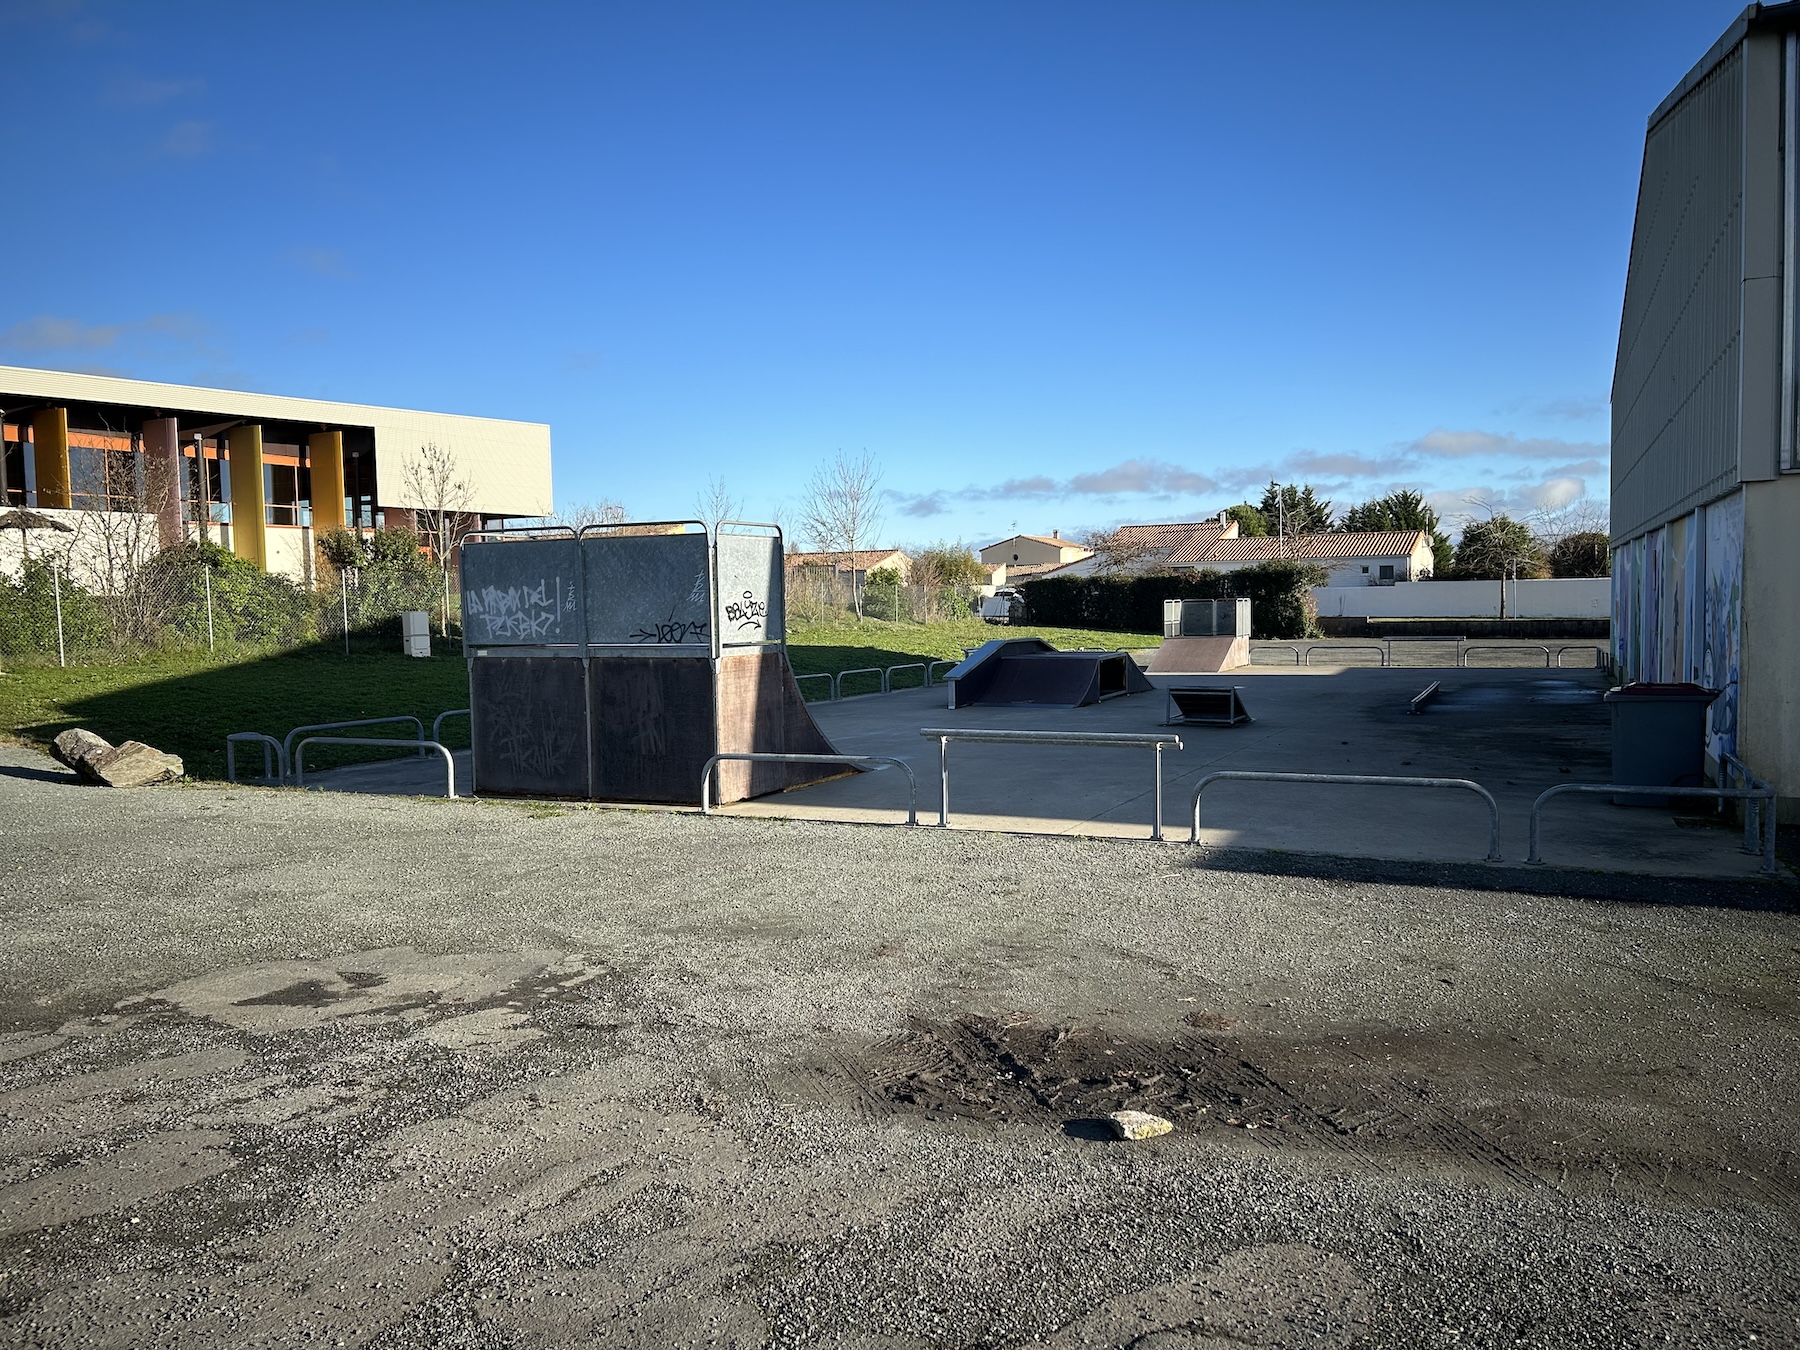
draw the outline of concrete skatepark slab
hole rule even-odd
[[[1239,685],[1254,722],[1234,727],[1182,727],[1183,750],[1164,752],[1164,825],[1170,839],[1187,839],[1193,785],[1208,772],[1225,769],[1468,778],[1492,791],[1502,811],[1502,850],[1509,862],[1525,859],[1530,805],[1541,791],[1560,782],[1609,782],[1610,727],[1600,700],[1605,678],[1596,671],[1347,669],[1318,666],[1291,669],[1243,667],[1215,683]],[[1487,810],[1474,794],[1444,790],[1229,782],[1208,789],[1202,814],[1206,845],[1394,859],[1476,860],[1487,851]],[[1153,797],[1151,751],[951,744],[951,817],[953,828],[1147,838]],[[938,747],[917,734],[923,725],[1061,731],[1155,731],[1165,716],[1164,686],[1208,683],[1195,677],[1152,677],[1159,690],[1080,709],[981,707],[950,712],[933,689],[814,705],[815,720],[842,752],[904,758],[919,780],[920,818],[934,817],[939,801]],[[1548,864],[1675,875],[1753,876],[1759,860],[1740,851],[1741,830],[1675,822],[1675,812],[1564,798],[1546,808],[1542,852]],[[729,808],[733,813],[890,822],[904,806],[905,786],[896,770],[877,770]],[[1422,716],[1410,716],[1410,699],[1432,678],[1443,684],[1438,701]]]
[[[1060,731],[1163,732],[1168,686],[1237,685],[1254,722],[1233,727],[1177,726],[1185,748],[1163,753],[1165,834],[1170,841],[1188,840],[1193,785],[1209,771],[1244,770],[1469,778],[1487,788],[1501,807],[1502,851],[1508,864],[1523,864],[1532,800],[1554,783],[1609,781],[1610,747],[1602,671],[1552,668],[1396,668],[1254,665],[1217,677],[1153,677],[1155,691],[1074,709],[1040,706],[946,708],[943,686],[808,705],[817,727],[841,753],[890,756],[906,761],[917,779],[920,821],[935,823],[939,801],[938,746],[918,735],[923,726]],[[1207,789],[1201,840],[1211,850],[1245,849],[1395,860],[1477,861],[1486,853],[1487,809],[1472,793],[1446,790],[1231,782]],[[952,829],[1148,839],[1154,789],[1150,750],[952,744]],[[1543,816],[1542,853],[1549,866],[1668,876],[1754,877],[1760,860],[1741,851],[1741,830],[1709,812],[1613,806],[1598,797],[1557,798]],[[899,770],[880,768],[726,807],[727,814],[887,824],[903,822],[908,789]],[[397,795],[442,795],[442,760],[407,759],[307,774],[309,788]],[[1423,715],[1409,715],[1410,698],[1435,679],[1442,690]],[[458,792],[468,791],[467,752],[458,755]]]

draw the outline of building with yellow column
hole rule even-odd
[[[469,492],[464,508],[477,526],[541,518],[552,511],[549,427],[538,423],[201,388],[77,373],[0,366],[0,504],[52,513],[104,509],[154,515],[163,547],[198,538],[228,539],[236,556],[304,581],[313,577],[318,536],[340,528],[366,532],[432,503],[408,500],[407,465],[430,444],[449,451]]]

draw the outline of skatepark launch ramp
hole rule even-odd
[[[950,709],[976,705],[1031,705],[1081,707],[1120,695],[1152,691],[1152,685],[1129,653],[1122,651],[1061,651],[1039,638],[995,639],[970,652],[963,662],[946,674]]]
[[[545,796],[608,801],[698,804],[702,770],[716,752],[836,754],[807,711],[786,653],[782,539],[778,527],[726,522],[711,536],[698,521],[486,533],[472,536],[460,550],[464,645],[469,666],[475,791],[482,794]],[[728,762],[717,767],[718,801],[732,802],[839,775],[845,770],[830,765]]]

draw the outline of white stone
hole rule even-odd
[[[1123,1140],[1142,1140],[1170,1133],[1174,1128],[1172,1122],[1156,1115],[1134,1110],[1126,1110],[1112,1113],[1109,1119],[1117,1135]]]

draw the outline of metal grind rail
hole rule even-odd
[[[272,736],[257,732],[239,732],[226,735],[227,782],[237,784],[235,753],[237,744],[257,743],[262,745],[264,761],[264,780],[274,779],[278,785],[285,785],[289,773],[287,753],[282,743]]]
[[[1441,682],[1433,681],[1418,694],[1413,697],[1410,702],[1410,715],[1419,715],[1423,713],[1429,702],[1435,698],[1440,691]]]
[[[301,740],[296,748],[293,764],[295,787],[304,788],[303,767],[304,752],[307,746],[316,744],[417,749],[421,756],[433,748],[443,756],[446,769],[446,798],[455,798],[454,777],[454,760],[451,751],[440,743],[433,741],[317,736],[310,736]]]
[[[917,826],[917,782],[912,769],[902,760],[896,757],[822,754],[759,752],[723,752],[710,757],[703,770],[700,794],[701,814],[712,814],[711,787],[715,768],[722,761],[838,764],[854,766],[866,764],[882,764],[896,766],[905,774],[909,787],[907,826]]]
[[[1077,732],[1065,733],[1030,731],[924,728],[920,733],[924,738],[939,740],[941,789],[939,827],[949,828],[950,782],[948,748],[951,741],[1009,745],[1055,745],[1097,748],[1151,748],[1155,753],[1154,780],[1154,813],[1151,839],[1159,841],[1164,838],[1162,825],[1163,783],[1161,769],[1162,752],[1166,748],[1183,749],[1181,738],[1173,733],[1137,733]]]
[[[1500,847],[1499,808],[1491,792],[1471,780],[1433,777],[1345,775],[1263,771],[1220,771],[1206,775],[1197,783],[1192,800],[1192,829],[1190,843],[1200,844],[1202,794],[1212,784],[1223,781],[1249,781],[1396,787],[1445,788],[1470,791],[1481,797],[1487,806],[1490,818],[1490,845],[1485,861],[1504,862]]]
[[[1759,812],[1762,819],[1761,873],[1775,876],[1779,871],[1775,857],[1775,791],[1767,785],[1737,789],[1675,786],[1562,783],[1547,790],[1534,801],[1529,823],[1529,852],[1525,862],[1531,865],[1541,865],[1540,832],[1542,811],[1547,802],[1558,795],[1571,794],[1671,797],[1704,797],[1719,800],[1738,800],[1768,802],[1767,809]]]
[[[307,733],[404,722],[410,722],[417,730],[417,738],[412,744],[423,746],[427,744],[422,719],[411,715],[398,715],[389,717],[381,717],[332,722],[296,727],[287,734],[282,743],[289,763],[295,764],[294,742],[296,738]],[[422,758],[426,751],[422,749],[418,752]]]

